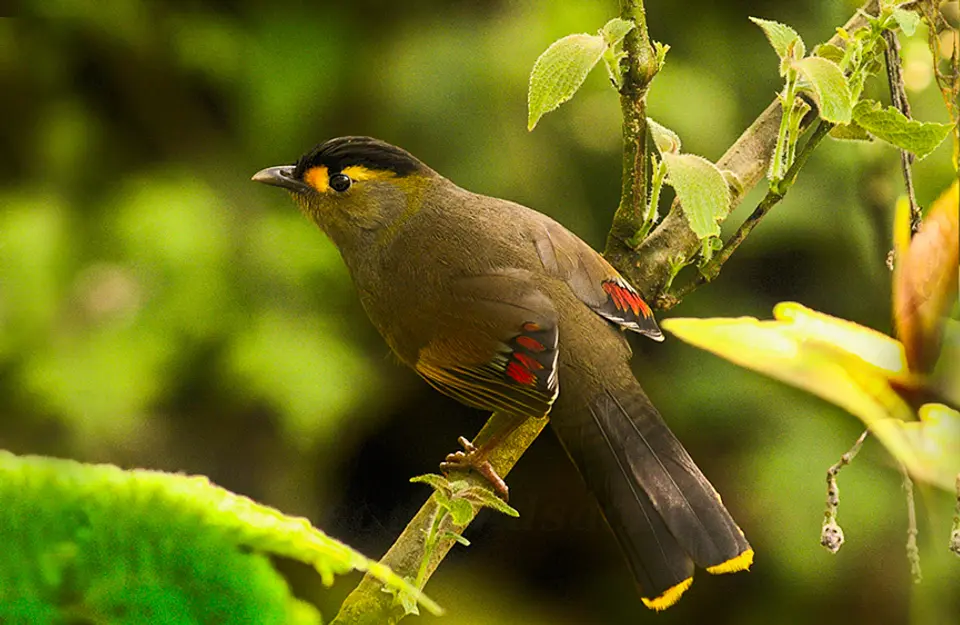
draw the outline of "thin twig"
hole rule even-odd
[[[888,81],[893,106],[909,119],[912,117],[903,78],[899,39],[895,31],[885,30],[882,34],[887,45],[884,50]],[[922,218],[922,213],[916,199],[912,173],[912,166],[915,156],[907,150],[899,149],[900,155],[901,169],[910,206],[911,224],[911,232],[915,234],[919,230]]]
[[[905,466],[901,464],[900,468],[903,480],[902,485],[904,490],[907,506],[908,522],[906,549],[907,558],[910,564],[913,581],[918,584],[922,582],[922,573],[920,563],[920,556],[917,541],[918,531],[913,483],[909,475]]]
[[[701,285],[710,282],[716,278],[724,264],[771,209],[783,199],[812,153],[832,128],[832,124],[821,121],[806,142],[780,184],[769,190],[753,212],[744,222],[716,255],[702,267],[697,277],[669,296],[677,303],[684,297]]]
[[[844,535],[842,529],[837,522],[839,502],[838,474],[843,467],[851,463],[858,453],[870,431],[865,430],[850,449],[842,455],[838,462],[829,468],[826,475],[827,489],[826,505],[821,533],[821,545],[832,553],[837,553],[844,542]]]

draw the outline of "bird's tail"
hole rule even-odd
[[[743,533],[724,506],[717,492],[701,472],[650,402],[637,382],[631,377],[616,389],[605,388],[592,396],[562,393],[551,414],[551,422],[563,445],[598,501],[603,514],[621,546],[640,588],[645,606],[660,611],[674,603],[691,584],[695,564],[715,574],[745,570],[752,564],[753,552]]]

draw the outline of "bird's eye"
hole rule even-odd
[[[352,182],[350,177],[342,173],[335,173],[329,177],[329,186],[338,192],[344,192],[351,186]]]

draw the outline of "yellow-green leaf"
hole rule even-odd
[[[878,102],[871,100],[863,100],[853,108],[853,119],[874,136],[897,147],[911,152],[921,159],[933,152],[948,135],[955,125],[910,120],[894,107],[884,107]]]
[[[852,97],[849,86],[840,67],[834,62],[822,57],[809,57],[794,62],[793,67],[804,77],[799,86],[811,93],[817,103],[820,117],[826,121],[839,124],[845,124],[850,122],[852,118]]]
[[[911,472],[915,478],[938,485],[949,491],[960,474],[960,413],[942,404],[924,404],[918,411],[919,420],[910,422],[891,421],[879,424],[880,430],[889,429],[893,432],[884,433],[884,437],[888,438],[892,435],[901,437],[914,454],[916,461],[911,468]]]
[[[931,456],[918,445],[922,439],[908,437],[904,424],[915,421],[912,410],[895,389],[915,387],[918,381],[908,370],[903,347],[898,341],[863,326],[814,311],[795,303],[781,303],[775,309],[775,321],[760,321],[754,318],[722,319],[670,319],[663,322],[663,327],[683,340],[747,368],[760,372],[810,392],[845,409],[861,419],[890,451],[915,476],[944,488],[952,488],[952,479],[945,481],[953,465],[932,464]]]
[[[920,21],[920,16],[914,11],[905,10],[900,8],[894,8],[892,12],[893,17],[905,35],[909,37],[915,33]]]
[[[651,118],[647,118],[648,126],[655,145],[661,154],[668,152],[675,154],[679,154],[681,147],[681,141],[678,135],[670,129],[658,123]]]
[[[870,142],[874,140],[872,136],[864,129],[854,122],[847,124],[839,124],[830,129],[829,134],[831,138],[844,141],[855,141]]]
[[[635,28],[635,22],[623,19],[618,17],[610,20],[603,26],[600,32],[608,46],[612,47],[619,43],[629,32]]]
[[[690,154],[675,154],[663,151],[662,156],[668,172],[668,181],[675,189],[690,227],[699,238],[703,239],[720,234],[719,221],[726,217],[730,209],[731,199],[728,185],[722,173],[713,163],[702,157]]]
[[[782,59],[789,57],[799,59],[805,55],[805,46],[802,39],[796,31],[789,26],[773,21],[750,17],[749,19],[760,27],[777,54]]]
[[[532,130],[543,115],[555,109],[573,97],[584,81],[589,73],[601,58],[608,46],[602,35],[574,34],[562,38],[554,43],[537,59],[531,72],[528,95],[528,129]]]

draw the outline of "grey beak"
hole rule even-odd
[[[251,180],[257,182],[286,189],[292,192],[303,193],[313,190],[303,182],[293,178],[294,166],[277,166],[263,169],[252,176]]]

